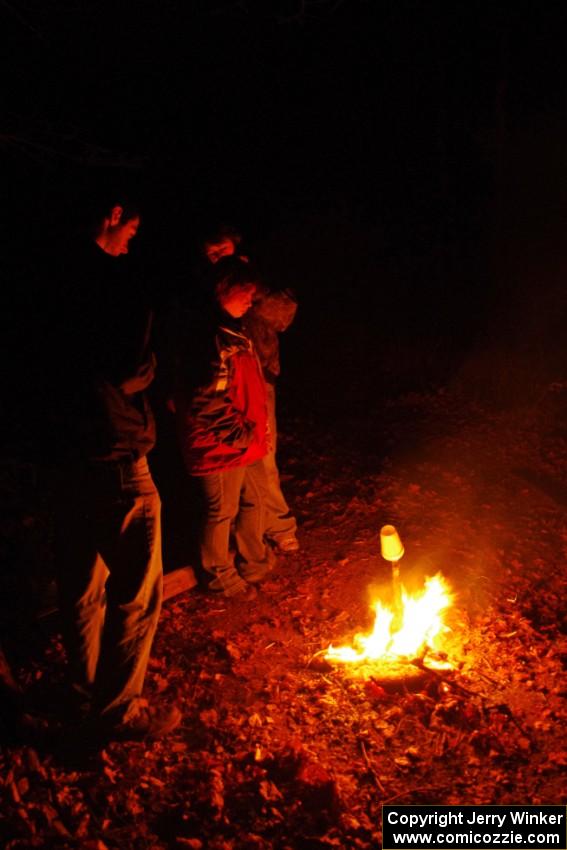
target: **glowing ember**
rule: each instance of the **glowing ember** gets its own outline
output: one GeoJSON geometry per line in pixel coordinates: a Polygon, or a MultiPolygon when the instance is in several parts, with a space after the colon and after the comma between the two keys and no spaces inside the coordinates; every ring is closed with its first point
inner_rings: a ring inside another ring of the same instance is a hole
{"type": "Polygon", "coordinates": [[[428,649],[439,650],[437,643],[442,633],[448,628],[443,624],[442,614],[452,604],[453,596],[448,585],[440,573],[432,578],[426,578],[423,592],[410,597],[403,587],[401,591],[401,610],[399,614],[379,601],[373,605],[376,615],[373,632],[368,635],[358,634],[354,637],[353,646],[337,647],[329,646],[324,657],[334,662],[353,663],[368,661],[392,661],[405,658],[415,658],[428,649]]]}

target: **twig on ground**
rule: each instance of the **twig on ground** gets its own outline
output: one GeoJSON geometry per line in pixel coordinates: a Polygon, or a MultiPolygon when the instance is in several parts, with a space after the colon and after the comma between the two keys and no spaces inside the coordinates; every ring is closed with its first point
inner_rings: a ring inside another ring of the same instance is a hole
{"type": "Polygon", "coordinates": [[[385,790],[375,769],[371,763],[367,753],[366,748],[364,742],[360,737],[358,740],[363,758],[367,768],[379,790],[384,794],[385,790]]]}

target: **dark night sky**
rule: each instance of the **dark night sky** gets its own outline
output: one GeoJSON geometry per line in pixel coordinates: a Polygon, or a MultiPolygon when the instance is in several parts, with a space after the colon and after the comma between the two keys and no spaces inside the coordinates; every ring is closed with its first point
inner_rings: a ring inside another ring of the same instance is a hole
{"type": "Polygon", "coordinates": [[[494,128],[497,88],[501,79],[510,87],[506,97],[507,118],[513,120],[563,108],[554,62],[562,61],[556,14],[520,12],[513,4],[474,3],[374,2],[346,0],[341,4],[307,3],[304,18],[290,21],[266,9],[294,10],[295,3],[241,4],[249,13],[239,11],[239,4],[216,4],[76,2],[49,4],[17,2],[1,10],[11,56],[7,77],[7,114],[26,128],[47,127],[57,135],[77,131],[85,141],[121,152],[148,156],[150,175],[179,174],[184,188],[201,199],[269,202],[270,198],[316,197],[330,190],[374,207],[378,193],[390,204],[395,196],[414,187],[411,202],[443,178],[457,184],[468,167],[490,176],[489,154],[481,148],[494,128]]]}
{"type": "Polygon", "coordinates": [[[360,366],[379,326],[381,333],[459,358],[497,328],[505,335],[534,313],[531,293],[549,280],[547,306],[556,318],[563,263],[562,236],[566,216],[567,84],[564,38],[567,10],[562,3],[464,2],[448,3],[413,0],[345,0],[341,2],[139,2],[11,0],[0,5],[4,63],[3,181],[6,189],[5,226],[17,267],[23,265],[31,243],[65,244],[71,222],[90,187],[116,176],[140,190],[145,202],[145,233],[139,244],[165,298],[187,281],[194,238],[208,218],[217,216],[241,225],[272,282],[296,286],[304,308],[297,332],[303,356],[313,356],[312,331],[357,338],[360,366]],[[98,160],[123,156],[138,167],[121,171],[83,163],[94,150],[98,160]]]}
{"type": "Polygon", "coordinates": [[[438,205],[484,202],[493,190],[499,92],[507,133],[522,132],[537,120],[560,121],[565,118],[564,48],[562,37],[566,14],[557,3],[525,12],[513,3],[362,2],[306,3],[303,17],[293,18],[299,2],[276,3],[78,2],[43,3],[17,0],[1,7],[3,38],[8,44],[5,84],[7,130],[17,129],[21,135],[51,133],[50,142],[76,132],[85,143],[148,159],[144,177],[157,196],[168,196],[175,209],[207,203],[258,218],[274,215],[281,202],[314,202],[333,193],[381,218],[395,210],[398,219],[410,208],[428,218],[438,205]]]}

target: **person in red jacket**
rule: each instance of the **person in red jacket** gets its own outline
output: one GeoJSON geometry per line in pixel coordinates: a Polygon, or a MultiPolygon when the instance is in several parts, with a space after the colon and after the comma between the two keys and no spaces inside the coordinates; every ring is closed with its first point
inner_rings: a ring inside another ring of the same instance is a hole
{"type": "Polygon", "coordinates": [[[232,256],[215,265],[214,303],[211,316],[199,326],[205,329],[205,341],[195,350],[197,340],[193,337],[194,357],[187,353],[182,384],[176,403],[181,447],[188,473],[199,478],[206,508],[206,517],[200,543],[202,567],[211,577],[209,589],[231,597],[252,598],[255,594],[254,585],[263,580],[273,565],[274,557],[263,538],[266,477],[262,460],[269,449],[266,385],[252,341],[242,330],[241,319],[251,306],[256,287],[250,265],[232,256]],[[229,548],[231,523],[235,527],[236,558],[231,560],[229,548]]]}
{"type": "MultiPolygon", "coordinates": [[[[264,514],[265,518],[264,537],[279,554],[289,554],[297,552],[301,547],[297,538],[297,523],[282,491],[276,457],[277,441],[276,398],[276,383],[280,373],[279,334],[287,330],[295,318],[297,307],[295,296],[289,291],[271,291],[262,284],[255,293],[252,307],[246,314],[243,322],[244,330],[253,342],[262,367],[267,389],[268,418],[271,435],[271,446],[263,460],[267,483],[264,514]]],[[[221,225],[203,241],[203,253],[208,263],[214,265],[226,257],[238,255],[245,263],[250,260],[240,252],[241,234],[231,226],[221,225]]]]}

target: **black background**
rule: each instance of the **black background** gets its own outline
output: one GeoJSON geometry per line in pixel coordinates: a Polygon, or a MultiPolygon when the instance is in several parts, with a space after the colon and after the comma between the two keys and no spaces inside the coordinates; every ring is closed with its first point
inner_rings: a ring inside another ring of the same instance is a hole
{"type": "Polygon", "coordinates": [[[565,67],[566,8],[563,4],[349,0],[341,2],[102,2],[15,0],[0,6],[4,64],[1,151],[5,357],[12,395],[39,354],[35,346],[37,318],[58,309],[58,283],[48,272],[47,253],[65,258],[92,194],[105,186],[125,188],[143,202],[143,228],[132,249],[145,268],[159,308],[189,286],[199,234],[218,219],[242,228],[248,252],[258,259],[269,284],[294,287],[301,302],[297,322],[284,338],[283,390],[310,405],[317,393],[339,409],[381,395],[458,380],[471,391],[508,403],[537,395],[548,382],[561,380],[564,370],[564,236],[566,220],[567,94],[565,67]]]}

